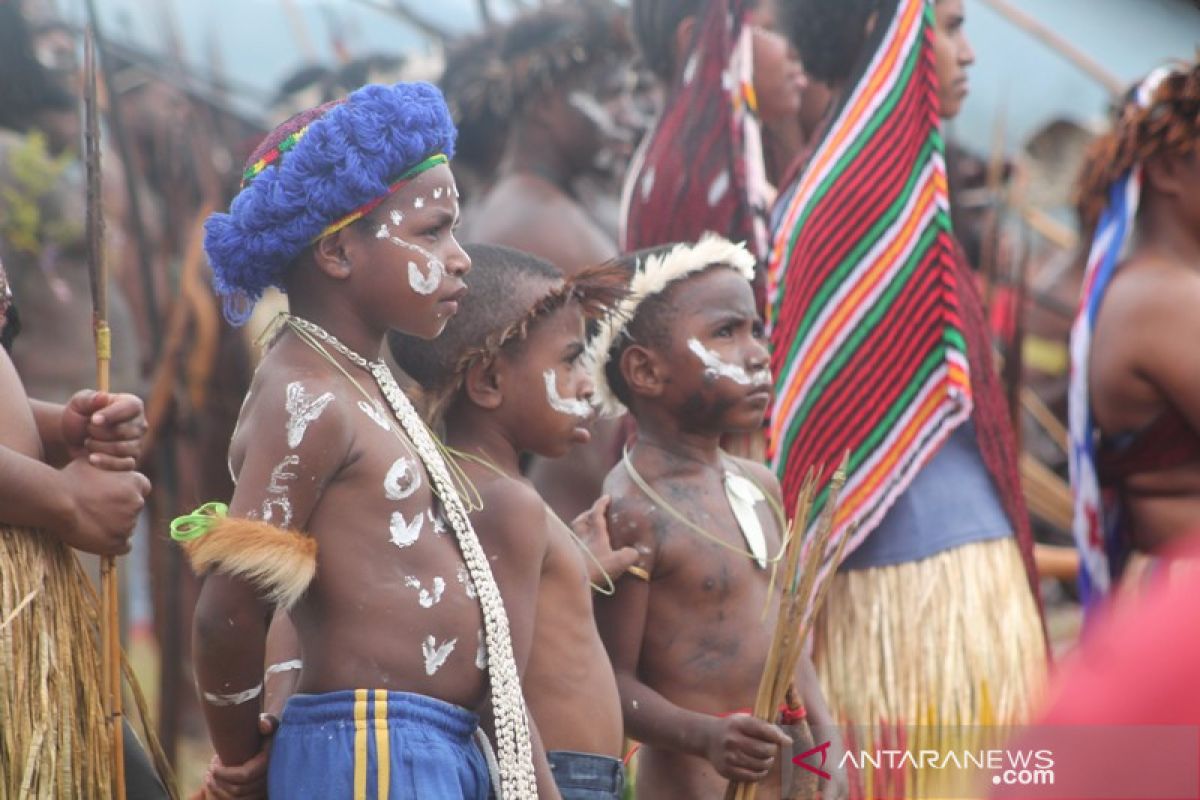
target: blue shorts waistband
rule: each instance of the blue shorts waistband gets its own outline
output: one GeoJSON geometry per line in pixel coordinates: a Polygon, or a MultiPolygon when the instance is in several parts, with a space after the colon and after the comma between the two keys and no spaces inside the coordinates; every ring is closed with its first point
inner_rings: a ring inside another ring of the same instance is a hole
{"type": "Polygon", "coordinates": [[[451,737],[465,739],[473,735],[479,724],[478,715],[460,706],[427,696],[413,693],[381,690],[341,690],[318,694],[297,694],[290,697],[283,711],[281,725],[312,725],[351,720],[355,719],[355,705],[360,699],[366,703],[364,719],[375,719],[376,704],[386,697],[388,722],[405,722],[439,730],[451,737]]]}

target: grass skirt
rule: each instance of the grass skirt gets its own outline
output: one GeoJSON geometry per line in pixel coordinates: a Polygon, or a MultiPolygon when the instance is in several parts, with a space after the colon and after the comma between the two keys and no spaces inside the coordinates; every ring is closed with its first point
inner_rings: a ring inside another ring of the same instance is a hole
{"type": "Polygon", "coordinates": [[[0,526],[0,796],[7,798],[110,798],[111,790],[112,742],[102,707],[103,688],[95,625],[96,613],[84,587],[87,578],[70,549],[49,535],[0,526]]]}
{"type": "MultiPolygon", "coordinates": [[[[834,716],[847,725],[848,746],[865,748],[931,745],[937,741],[913,742],[913,736],[945,742],[944,735],[973,736],[987,727],[1026,723],[1041,697],[1047,669],[1047,657],[1040,619],[1014,538],[1008,537],[956,547],[922,560],[897,565],[836,573],[823,610],[815,623],[813,660],[834,716]]],[[[921,796],[916,775],[872,775],[868,769],[858,776],[859,796],[921,796]],[[905,789],[897,795],[897,780],[905,789]]]]}

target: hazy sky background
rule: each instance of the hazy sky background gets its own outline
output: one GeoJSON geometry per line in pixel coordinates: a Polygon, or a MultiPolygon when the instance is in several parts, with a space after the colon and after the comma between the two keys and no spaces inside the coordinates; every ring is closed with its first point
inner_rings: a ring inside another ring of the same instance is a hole
{"type": "MultiPolygon", "coordinates": [[[[371,7],[390,4],[390,0],[143,0],[96,0],[109,38],[137,43],[142,49],[163,53],[161,4],[169,3],[184,37],[185,57],[198,75],[208,74],[210,43],[217,40],[227,74],[239,84],[254,88],[258,96],[242,96],[247,106],[260,108],[281,81],[306,61],[297,26],[287,11],[289,1],[319,57],[333,62],[332,36],[336,25],[352,53],[405,52],[428,56],[435,53],[428,39],[397,17],[371,7]]],[[[966,0],[967,30],[979,56],[972,72],[972,94],[951,133],[979,149],[990,149],[997,116],[1003,111],[1009,142],[1019,142],[1056,116],[1095,124],[1103,120],[1107,93],[1081,71],[995,14],[980,0],[966,0]]],[[[1035,15],[1102,64],[1123,81],[1133,81],[1169,57],[1192,58],[1200,44],[1200,10],[1185,0],[1010,0],[1015,5],[1035,15]]],[[[450,29],[467,32],[480,26],[476,0],[407,0],[408,7],[450,29]]],[[[82,14],[83,0],[57,0],[58,6],[78,20],[82,14]]],[[[493,8],[510,14],[514,0],[492,0],[493,8]]]]}

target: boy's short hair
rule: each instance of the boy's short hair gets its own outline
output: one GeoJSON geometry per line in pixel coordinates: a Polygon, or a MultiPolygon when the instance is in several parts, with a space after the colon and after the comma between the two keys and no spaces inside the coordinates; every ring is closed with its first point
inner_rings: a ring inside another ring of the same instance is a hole
{"type": "Polygon", "coordinates": [[[460,302],[459,310],[436,339],[426,340],[393,330],[388,335],[389,350],[397,365],[421,386],[423,412],[427,420],[437,424],[462,384],[467,369],[474,363],[495,358],[502,350],[525,340],[538,321],[573,301],[580,302],[586,318],[594,319],[610,311],[624,295],[628,273],[610,264],[583,270],[568,279],[551,263],[522,251],[497,245],[473,244],[464,247],[473,262],[468,291],[460,302]],[[548,285],[531,305],[516,288],[529,280],[548,285]]]}
{"type": "Polygon", "coordinates": [[[398,83],[393,86],[367,85],[343,100],[327,103],[294,116],[271,132],[248,159],[240,192],[233,199],[229,213],[213,213],[206,222],[204,247],[213,269],[215,289],[224,299],[225,316],[233,325],[244,323],[261,294],[272,285],[282,289],[289,266],[315,241],[362,217],[421,170],[446,161],[454,154],[455,129],[439,89],[426,83],[398,83]]]}
{"type": "Polygon", "coordinates": [[[643,250],[625,257],[627,268],[633,270],[629,291],[614,312],[599,322],[597,333],[590,341],[588,354],[595,388],[593,401],[604,416],[619,416],[631,405],[632,395],[620,369],[620,361],[626,349],[634,344],[660,348],[668,341],[673,308],[668,296],[671,289],[683,280],[718,266],[734,269],[749,281],[753,281],[757,260],[743,244],[737,244],[710,232],[695,243],[679,243],[643,250]]]}

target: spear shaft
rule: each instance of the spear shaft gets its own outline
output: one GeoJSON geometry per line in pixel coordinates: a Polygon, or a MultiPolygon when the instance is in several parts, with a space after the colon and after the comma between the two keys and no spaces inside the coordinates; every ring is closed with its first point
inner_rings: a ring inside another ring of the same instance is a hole
{"type": "MultiPolygon", "coordinates": [[[[102,202],[99,119],[95,38],[90,26],[85,35],[84,120],[87,212],[86,225],[89,276],[91,287],[97,370],[97,388],[101,393],[110,391],[111,332],[109,328],[107,294],[108,273],[104,249],[104,220],[102,202]]],[[[124,800],[125,794],[123,718],[120,663],[120,616],[116,557],[104,556],[101,563],[101,598],[100,641],[105,713],[111,725],[114,792],[118,800],[124,800]]]]}

